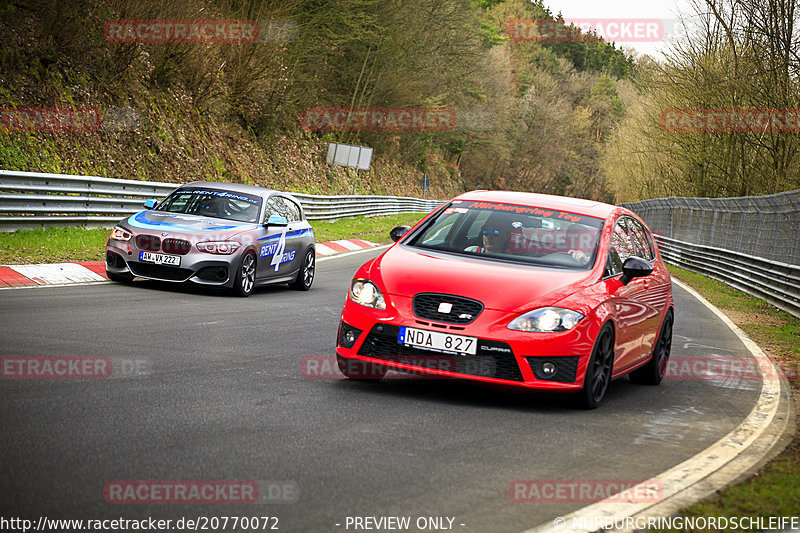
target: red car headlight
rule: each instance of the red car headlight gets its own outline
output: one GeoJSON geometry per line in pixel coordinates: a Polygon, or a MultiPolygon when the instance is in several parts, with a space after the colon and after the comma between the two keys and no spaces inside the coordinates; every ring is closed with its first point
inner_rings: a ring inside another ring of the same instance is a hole
{"type": "Polygon", "coordinates": [[[513,320],[507,325],[508,329],[530,332],[560,332],[572,329],[584,316],[578,312],[566,309],[554,307],[547,307],[534,310],[521,315],[513,320]]]}
{"type": "Polygon", "coordinates": [[[381,292],[373,282],[365,279],[354,279],[351,284],[349,295],[350,299],[358,304],[382,310],[386,308],[385,300],[381,292]]]}

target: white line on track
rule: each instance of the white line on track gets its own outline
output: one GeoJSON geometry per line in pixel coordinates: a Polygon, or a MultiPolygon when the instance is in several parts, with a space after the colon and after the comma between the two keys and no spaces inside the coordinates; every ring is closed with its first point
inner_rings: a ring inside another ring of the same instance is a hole
{"type": "Polygon", "coordinates": [[[335,259],[342,257],[346,257],[367,252],[379,250],[383,250],[389,248],[392,244],[383,245],[371,248],[362,249],[354,251],[341,253],[336,255],[317,258],[316,261],[320,262],[328,260],[335,259]]]}
{"type": "MultiPolygon", "coordinates": [[[[0,291],[7,290],[37,289],[53,287],[66,287],[105,284],[111,284],[112,282],[104,279],[101,281],[77,282],[69,283],[34,285],[11,286],[7,287],[0,287],[0,291]]],[[[325,261],[367,252],[387,249],[390,245],[377,246],[377,247],[361,249],[354,251],[341,253],[330,256],[316,258],[316,262],[321,262],[325,261]]]]}
{"type": "MultiPolygon", "coordinates": [[[[627,502],[614,498],[597,502],[562,517],[558,526],[554,521],[541,524],[524,533],[594,532],[600,528],[588,525],[601,523],[616,524],[635,524],[634,520],[649,517],[668,516],[741,478],[743,474],[761,465],[774,454],[778,444],[787,442],[787,436],[794,432],[794,418],[791,399],[785,377],[757,345],[719,309],[690,287],[673,278],[673,282],[696,298],[730,328],[756,360],[762,375],[761,394],[749,415],[730,433],[704,450],[675,467],[653,477],[663,485],[663,496],[659,502],[627,502]]],[[[649,480],[630,489],[633,498],[653,482],[649,480]]],[[[623,527],[612,531],[632,531],[633,528],[623,527]]]]}

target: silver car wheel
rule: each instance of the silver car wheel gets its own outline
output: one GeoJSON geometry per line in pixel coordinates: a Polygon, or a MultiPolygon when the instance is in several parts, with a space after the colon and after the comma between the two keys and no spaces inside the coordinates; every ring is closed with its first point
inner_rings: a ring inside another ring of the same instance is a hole
{"type": "Polygon", "coordinates": [[[305,291],[309,290],[313,282],[315,274],[315,253],[313,247],[307,251],[302,264],[298,271],[295,279],[288,285],[295,290],[305,291]]]}
{"type": "Polygon", "coordinates": [[[248,252],[243,259],[241,270],[241,288],[243,293],[247,294],[251,292],[254,286],[255,272],[255,257],[248,252]]]}
{"type": "Polygon", "coordinates": [[[315,259],[313,251],[308,251],[306,259],[304,266],[304,285],[309,288],[313,283],[315,272],[315,259]]]}

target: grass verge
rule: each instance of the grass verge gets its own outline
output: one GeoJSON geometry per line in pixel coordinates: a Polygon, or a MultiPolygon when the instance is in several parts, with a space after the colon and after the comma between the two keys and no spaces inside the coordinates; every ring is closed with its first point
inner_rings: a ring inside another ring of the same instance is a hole
{"type": "Polygon", "coordinates": [[[413,226],[426,214],[408,213],[404,214],[376,217],[360,217],[344,219],[333,222],[313,222],[317,242],[321,242],[351,238],[356,238],[381,244],[390,242],[389,233],[392,228],[401,225],[413,226]]]}
{"type": "MultiPolygon", "coordinates": [[[[109,229],[66,228],[21,230],[14,232],[0,233],[0,264],[25,264],[104,260],[104,247],[109,234],[109,229]]],[[[398,225],[413,225],[425,215],[420,213],[403,214],[377,217],[361,217],[344,219],[332,222],[312,221],[317,241],[322,242],[350,238],[356,238],[379,243],[389,243],[389,230],[398,225]]]]}
{"type": "MultiPolygon", "coordinates": [[[[772,306],[764,301],[732,288],[716,280],[673,266],[668,266],[672,276],[688,284],[724,312],[761,347],[768,356],[783,369],[790,381],[795,401],[800,397],[800,389],[797,372],[800,361],[800,320],[772,306]]],[[[790,445],[780,454],[752,477],[741,483],[728,487],[713,497],[682,510],[681,515],[689,517],[763,517],[800,516],[800,436],[796,433],[790,445]]],[[[672,531],[696,531],[690,529],[672,531]]]]}

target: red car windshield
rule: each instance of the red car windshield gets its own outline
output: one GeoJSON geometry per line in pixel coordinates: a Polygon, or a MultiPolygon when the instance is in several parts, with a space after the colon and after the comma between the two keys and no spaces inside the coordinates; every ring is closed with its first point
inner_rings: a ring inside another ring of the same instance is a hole
{"type": "Polygon", "coordinates": [[[486,202],[457,200],[450,203],[404,244],[462,255],[517,262],[534,265],[583,270],[591,268],[595,261],[603,219],[563,211],[527,206],[486,202]]]}

